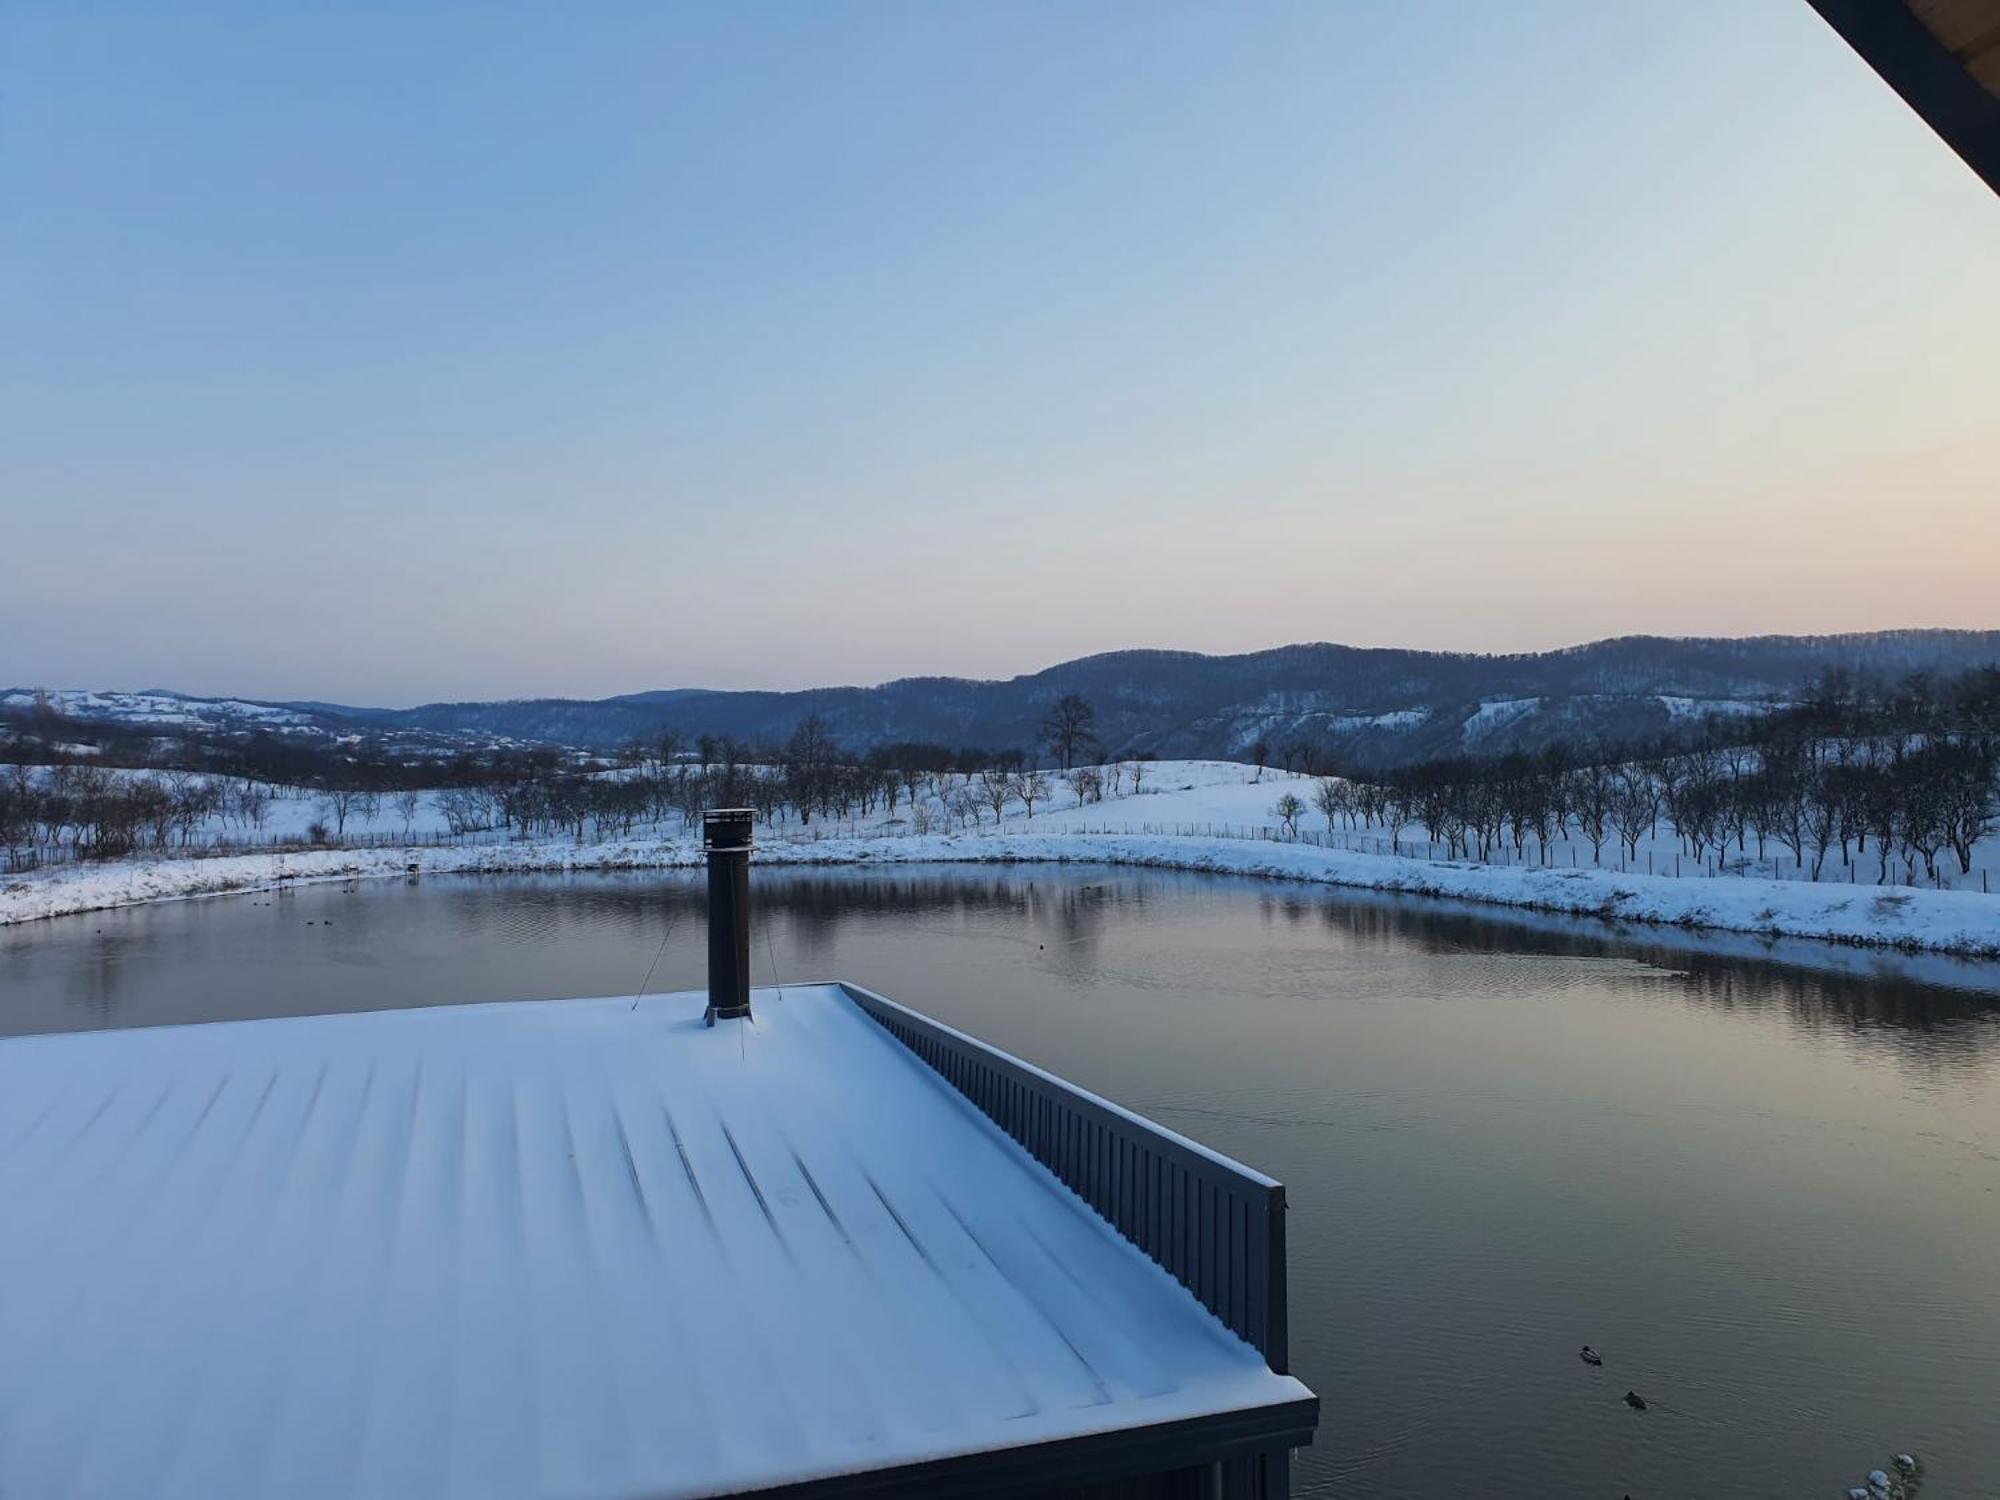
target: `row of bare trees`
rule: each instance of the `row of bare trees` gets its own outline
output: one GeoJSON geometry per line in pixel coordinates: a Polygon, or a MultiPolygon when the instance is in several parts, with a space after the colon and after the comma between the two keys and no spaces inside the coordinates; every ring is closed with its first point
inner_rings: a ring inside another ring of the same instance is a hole
{"type": "MultiPolygon", "coordinates": [[[[1488,859],[1504,848],[1518,860],[1568,840],[1589,844],[1594,862],[1611,846],[1629,860],[1664,827],[1687,855],[1721,864],[1781,848],[1800,871],[1818,880],[1836,855],[1842,869],[1871,854],[1878,879],[1937,877],[1947,856],[1969,874],[1979,842],[2000,827],[2000,671],[1986,670],[1941,684],[1915,677],[1886,690],[1835,677],[1825,680],[1799,705],[1764,719],[1728,727],[1712,726],[1693,740],[1648,747],[1553,747],[1540,754],[1434,761],[1369,779],[1326,779],[1317,784],[1313,802],[1330,829],[1376,829],[1396,840],[1413,824],[1456,857],[1488,859]]],[[[1279,814],[1294,832],[1302,806],[1279,814]]]]}
{"type": "MultiPolygon", "coordinates": [[[[212,773],[179,768],[132,772],[74,760],[38,768],[23,754],[0,770],[0,848],[30,847],[94,858],[208,842],[236,833],[261,836],[275,797],[309,800],[314,814],[306,842],[342,843],[357,824],[373,829],[384,813],[407,834],[423,813],[427,797],[449,835],[628,837],[643,828],[695,826],[706,807],[748,805],[767,823],[903,818],[916,832],[1002,819],[1015,806],[1030,814],[1067,792],[1080,805],[1144,782],[1143,761],[1103,768],[1076,761],[1059,775],[1031,767],[1027,753],[906,741],[858,752],[839,743],[824,720],[810,715],[780,745],[752,746],[718,735],[686,736],[670,729],[607,757],[514,747],[409,765],[354,745],[261,755],[255,746],[233,748],[212,773]]],[[[1080,756],[1094,749],[1089,706],[1078,698],[1050,715],[1050,754],[1080,756]]]]}
{"type": "Polygon", "coordinates": [[[25,850],[68,851],[87,857],[113,857],[148,848],[162,850],[193,845],[212,819],[246,829],[262,829],[272,800],[269,790],[257,784],[226,782],[179,769],[153,774],[126,774],[99,766],[67,764],[41,769],[18,763],[0,767],[0,846],[13,861],[25,850]]]}
{"type": "Polygon", "coordinates": [[[1096,750],[1089,707],[1078,698],[1050,715],[1048,749],[1057,758],[1068,752],[1073,762],[1060,773],[1034,768],[1020,749],[994,750],[905,741],[859,751],[842,744],[822,716],[808,715],[780,745],[749,746],[719,735],[688,738],[672,730],[622,746],[613,765],[566,766],[536,757],[507,757],[438,795],[438,807],[453,834],[497,829],[520,833],[628,834],[641,825],[674,822],[691,829],[706,807],[746,806],[765,824],[901,820],[917,834],[1000,821],[1016,808],[1029,815],[1067,795],[1079,806],[1143,787],[1149,768],[1143,758],[1100,766],[1074,759],[1096,750]]]}
{"type": "MultiPolygon", "coordinates": [[[[68,761],[44,768],[18,762],[0,767],[0,847],[14,864],[26,850],[40,857],[112,858],[143,851],[184,850],[215,842],[216,837],[253,841],[263,836],[280,793],[265,783],[175,769],[142,773],[68,761]]],[[[345,838],[350,821],[374,819],[382,810],[384,798],[374,791],[349,785],[316,790],[289,788],[286,795],[309,798],[314,817],[304,833],[308,842],[329,843],[345,838]]],[[[421,808],[422,793],[406,789],[386,799],[408,830],[421,808]]]]}

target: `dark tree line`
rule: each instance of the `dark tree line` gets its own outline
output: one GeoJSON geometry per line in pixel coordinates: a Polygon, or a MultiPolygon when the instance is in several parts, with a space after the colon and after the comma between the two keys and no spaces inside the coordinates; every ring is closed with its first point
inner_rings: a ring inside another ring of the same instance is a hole
{"type": "Polygon", "coordinates": [[[1730,722],[1710,720],[1694,731],[1643,746],[1557,746],[1536,754],[1438,760],[1372,778],[1322,781],[1313,800],[1330,828],[1377,827],[1396,839],[1412,824],[1459,857],[1488,859],[1504,847],[1518,860],[1567,838],[1587,842],[1598,859],[1608,846],[1628,859],[1665,824],[1689,856],[1721,864],[1782,848],[1796,868],[1817,880],[1837,854],[1841,868],[1869,856],[1878,879],[1937,877],[1944,858],[1970,873],[1978,842],[2000,826],[2000,669],[1986,668],[1941,682],[1919,675],[1885,687],[1835,675],[1822,679],[1802,702],[1766,716],[1730,722]]]}
{"type": "MultiPolygon", "coordinates": [[[[668,731],[607,756],[509,746],[439,758],[395,754],[375,744],[307,742],[263,732],[224,740],[129,735],[100,736],[89,755],[56,749],[101,728],[41,715],[31,730],[0,726],[0,849],[55,848],[97,857],[190,845],[206,826],[261,836],[274,795],[313,799],[316,841],[332,842],[388,806],[408,830],[427,791],[452,835],[620,837],[663,825],[691,829],[708,806],[747,805],[767,824],[902,818],[915,831],[1001,819],[1016,804],[1031,813],[1067,794],[1080,806],[1144,781],[1144,758],[1101,766],[1092,705],[1071,694],[1053,703],[1041,728],[1042,749],[1062,774],[1037,771],[1028,752],[907,741],[860,750],[841,744],[819,716],[807,716],[782,743],[758,745],[668,731]]],[[[1780,850],[1812,878],[1867,857],[1878,879],[1937,877],[1944,861],[1970,872],[1976,844],[2000,823],[2000,667],[1940,680],[1917,676],[1887,686],[1830,675],[1793,706],[1765,716],[1708,722],[1643,745],[1581,743],[1495,757],[1440,759],[1396,771],[1322,779],[1311,801],[1329,829],[1370,828],[1397,840],[1413,828],[1459,857],[1542,859],[1562,840],[1635,859],[1643,842],[1666,827],[1687,855],[1720,866],[1780,850]]],[[[1285,746],[1278,759],[1318,772],[1310,747],[1285,746]]],[[[1293,833],[1307,809],[1289,806],[1280,820],[1293,833]]]]}
{"type": "MultiPolygon", "coordinates": [[[[266,733],[220,742],[198,736],[83,739],[97,725],[49,724],[45,715],[35,734],[0,738],[0,848],[64,851],[86,859],[185,846],[219,818],[224,837],[261,835],[274,796],[308,799],[316,812],[306,842],[340,843],[353,820],[370,821],[388,807],[408,831],[428,793],[450,835],[623,837],[663,825],[691,830],[707,807],[748,805],[765,823],[897,817],[901,808],[917,831],[1000,816],[1016,802],[1030,812],[1054,795],[1049,776],[1032,769],[1027,751],[904,741],[859,751],[838,743],[823,719],[810,715],[781,743],[755,746],[717,735],[686,736],[674,730],[631,742],[609,757],[512,746],[443,759],[402,757],[366,744],[299,743],[266,733]],[[50,743],[82,745],[94,752],[50,750],[50,743]]],[[[1065,718],[1072,752],[1090,748],[1088,704],[1065,718]]],[[[1095,770],[1077,766],[1068,779],[1080,802],[1103,795],[1095,770]]]]}
{"type": "Polygon", "coordinates": [[[0,767],[0,849],[14,859],[25,849],[69,848],[83,857],[114,857],[149,848],[189,847],[213,817],[261,829],[268,813],[270,793],[258,785],[222,783],[182,769],[153,774],[124,775],[96,765],[63,764],[42,771],[17,761],[0,767]]]}

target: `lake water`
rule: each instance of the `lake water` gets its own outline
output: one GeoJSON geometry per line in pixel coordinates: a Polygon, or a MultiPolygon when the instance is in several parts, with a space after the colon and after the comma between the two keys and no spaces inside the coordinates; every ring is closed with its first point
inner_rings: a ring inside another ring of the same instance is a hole
{"type": "MultiPolygon", "coordinates": [[[[1728,939],[1616,934],[1591,924],[1509,919],[1443,904],[1151,870],[954,868],[756,875],[758,981],[841,977],[878,989],[1273,1173],[1289,1185],[1293,1369],[1322,1395],[1323,1425],[1297,1476],[1301,1496],[1836,1496],[1899,1449],[1926,1459],[1926,1500],[2000,1494],[2000,968],[1728,939]],[[1606,1356],[1600,1371],[1576,1358],[1586,1341],[1606,1356]]],[[[700,987],[705,959],[701,885],[676,874],[363,883],[141,908],[0,930],[0,1033],[632,991],[655,960],[651,990],[700,987]]]]}

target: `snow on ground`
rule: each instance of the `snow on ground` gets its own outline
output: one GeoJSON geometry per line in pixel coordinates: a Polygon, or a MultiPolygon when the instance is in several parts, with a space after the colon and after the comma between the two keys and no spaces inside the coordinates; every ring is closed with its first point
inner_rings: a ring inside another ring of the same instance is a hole
{"type": "MultiPolygon", "coordinates": [[[[1802,880],[1785,853],[1742,876],[1702,877],[1691,860],[1678,865],[1670,827],[1644,842],[1631,874],[1620,871],[1618,851],[1605,849],[1606,869],[1590,868],[1588,845],[1555,844],[1546,867],[1534,846],[1514,865],[1439,859],[1446,851],[1403,829],[1402,847],[1416,856],[1394,854],[1382,829],[1325,831],[1325,819],[1309,811],[1301,826],[1330,847],[1276,840],[1275,802],[1288,793],[1310,804],[1313,778],[1231,762],[1191,761],[1148,764],[1135,794],[1126,768],[1119,792],[1080,806],[1060,776],[1051,773],[1051,798],[1030,818],[1016,801],[997,830],[988,812],[976,829],[944,816],[932,797],[930,829],[914,833],[908,804],[866,821],[759,826],[760,861],[767,864],[959,862],[1107,862],[1215,871],[1447,897],[1551,912],[1942,951],[2000,955],[2000,895],[1877,886],[1873,856],[1818,883],[1802,880]]],[[[270,887],[288,881],[456,872],[488,873],[694,866],[702,862],[698,839],[677,818],[629,838],[510,840],[502,831],[446,846],[421,843],[442,829],[433,794],[426,793],[409,829],[417,844],[401,846],[402,822],[387,800],[372,821],[350,821],[348,835],[390,840],[387,847],[142,858],[104,863],[59,864],[0,882],[0,924],[143,902],[270,887]]],[[[308,795],[274,802],[264,836],[300,834],[320,813],[308,795]]]]}
{"type": "Polygon", "coordinates": [[[1530,698],[1482,701],[1462,727],[1462,737],[1468,745],[1538,710],[1543,700],[1539,696],[1530,698]]]}
{"type": "MultiPolygon", "coordinates": [[[[1136,828],[1154,824],[1227,826],[1244,830],[1278,826],[1272,806],[1286,790],[1310,804],[1313,778],[1226,761],[1145,762],[1139,791],[1134,794],[1127,771],[1121,771],[1118,791],[1112,791],[1107,767],[1104,800],[1079,805],[1059,771],[1046,771],[1050,791],[1030,820],[1018,799],[1010,804],[1005,823],[1007,829],[1136,828]]],[[[285,790],[266,805],[262,826],[253,830],[222,813],[211,816],[196,837],[197,844],[221,846],[304,842],[313,823],[334,827],[334,816],[320,793],[285,790]]],[[[444,834],[448,826],[435,791],[423,791],[407,822],[393,794],[380,797],[372,810],[350,812],[342,837],[355,843],[404,838],[424,840],[444,834]]],[[[910,829],[909,804],[900,801],[893,816],[879,807],[869,819],[817,819],[806,825],[790,814],[780,821],[777,831],[792,832],[826,826],[830,821],[846,831],[906,832],[910,829]]],[[[934,795],[925,798],[934,830],[950,824],[953,818],[934,795]]],[[[666,837],[678,832],[681,820],[676,813],[652,831],[666,837]]],[[[117,770],[114,775],[134,777],[151,773],[117,770]]],[[[506,831],[495,830],[491,841],[505,841],[506,831]]],[[[990,821],[992,812],[982,804],[980,815],[990,821]]],[[[954,776],[952,790],[968,784],[954,776]]],[[[218,781],[234,785],[235,778],[216,777],[218,781]]],[[[977,776],[968,785],[977,793],[977,776]]]]}
{"type": "MultiPolygon", "coordinates": [[[[357,810],[347,817],[346,835],[350,837],[425,837],[446,832],[447,822],[437,803],[437,792],[420,792],[416,811],[407,823],[396,806],[393,794],[380,797],[373,811],[357,810]]],[[[302,841],[316,821],[332,829],[335,819],[321,799],[309,793],[276,797],[268,806],[261,837],[302,841]]]]}
{"type": "MultiPolygon", "coordinates": [[[[313,824],[322,823],[331,831],[337,819],[323,795],[308,789],[282,788],[274,790],[264,807],[261,825],[252,827],[232,811],[213,812],[197,829],[194,842],[197,846],[218,847],[304,842],[313,824]]],[[[393,793],[379,795],[372,811],[356,808],[347,818],[343,837],[355,840],[383,838],[421,838],[444,834],[448,824],[439,806],[437,790],[420,791],[411,817],[406,821],[393,793]]],[[[116,766],[107,772],[119,780],[158,779],[159,772],[116,766]]],[[[227,794],[242,784],[240,778],[206,774],[198,779],[221,785],[227,794]]]]}
{"type": "Polygon", "coordinates": [[[1764,700],[1697,698],[1669,695],[1655,695],[1673,720],[1698,721],[1712,717],[1742,717],[1759,715],[1770,712],[1780,705],[1764,700]]]}
{"type": "Polygon", "coordinates": [[[1366,728],[1388,729],[1409,728],[1425,723],[1431,718],[1432,710],[1427,707],[1416,707],[1389,711],[1372,715],[1336,715],[1328,722],[1336,729],[1348,730],[1366,728]]]}
{"type": "MultiPolygon", "coordinates": [[[[1124,833],[988,832],[893,837],[862,836],[766,842],[756,857],[764,865],[947,863],[1108,863],[1194,870],[1438,896],[1567,914],[2000,957],[2000,899],[1974,893],[1741,879],[1680,879],[1599,871],[1436,862],[1260,840],[1124,833]]],[[[0,925],[148,901],[266,888],[293,881],[440,873],[500,874],[595,869],[692,867],[703,861],[698,839],[677,837],[578,844],[572,841],[135,860],[58,867],[0,885],[0,925]]]]}
{"type": "MultiPolygon", "coordinates": [[[[1252,836],[1277,833],[1281,824],[1273,808],[1287,791],[1308,805],[1299,827],[1310,839],[1367,854],[1403,851],[1428,859],[1449,858],[1447,847],[1427,842],[1420,824],[1403,825],[1394,841],[1383,826],[1351,827],[1339,819],[1330,831],[1324,818],[1312,805],[1316,778],[1230,762],[1198,761],[1148,765],[1140,791],[1079,806],[1058,777],[1051,805],[1027,819],[1016,804],[1003,825],[1009,831],[1095,831],[1252,836]]],[[[1612,838],[1598,852],[1575,830],[1551,842],[1546,858],[1532,839],[1519,856],[1510,846],[1495,850],[1491,863],[1654,873],[1701,879],[1702,863],[1684,854],[1673,826],[1664,817],[1628,857],[1612,838]]],[[[1810,868],[1800,866],[1792,853],[1773,840],[1760,851],[1753,835],[1743,852],[1732,851],[1725,864],[1729,879],[1742,875],[1787,883],[1810,882],[1810,868]]],[[[1947,884],[1974,891],[1987,887],[2000,897],[2000,839],[1990,838],[1975,848],[1974,869],[1967,877],[1948,859],[1947,884]]],[[[1849,868],[1841,866],[1837,849],[1830,857],[1819,882],[1869,885],[1881,878],[1880,864],[1872,848],[1849,868]]],[[[1891,879],[1908,880],[1908,873],[1896,862],[1891,879]]]]}
{"type": "MultiPolygon", "coordinates": [[[[1105,784],[1103,798],[1080,805],[1059,771],[1044,772],[1050,788],[1031,819],[1018,799],[1009,803],[1003,824],[1007,831],[1088,831],[1255,836],[1279,831],[1275,804],[1287,791],[1308,805],[1299,827],[1308,840],[1365,853],[1406,853],[1437,860],[1452,854],[1444,845],[1427,843],[1420,824],[1405,824],[1393,836],[1383,826],[1355,827],[1339,819],[1332,829],[1312,806],[1315,778],[1231,761],[1144,762],[1136,794],[1130,782],[1131,765],[1098,768],[1105,784]]],[[[1703,864],[1684,852],[1672,824],[1663,817],[1628,856],[1611,838],[1597,851],[1572,826],[1544,851],[1531,839],[1523,850],[1495,847],[1488,862],[1700,876],[1703,864]]],[[[305,843],[314,822],[334,828],[334,816],[318,793],[282,791],[268,803],[259,829],[224,814],[213,815],[193,841],[218,851],[250,851],[262,847],[305,843]]],[[[969,831],[946,804],[961,790],[979,791],[979,778],[952,777],[944,799],[927,792],[921,830],[903,798],[892,814],[879,805],[869,817],[815,818],[808,825],[789,812],[774,826],[760,824],[760,835],[899,834],[969,831]]],[[[442,840],[448,827],[435,791],[423,791],[407,821],[393,796],[382,796],[372,812],[352,811],[336,844],[442,840]]],[[[1774,840],[1760,849],[1753,835],[1744,850],[1732,849],[1723,864],[1727,875],[1810,882],[1812,872],[1774,840]]],[[[2000,836],[1976,846],[1973,870],[1965,874],[1948,858],[1941,866],[1947,888],[2000,893],[2000,836]]],[[[1821,873],[1821,882],[1872,884],[1884,875],[1873,847],[1847,867],[1835,849],[1821,873]]],[[[685,831],[678,813],[632,830],[633,836],[675,837],[685,831]]],[[[451,842],[507,843],[514,834],[495,827],[451,842]]],[[[1889,882],[1908,884],[1922,875],[1893,860],[1889,882]]],[[[981,801],[977,812],[985,827],[992,828],[992,811],[981,801]]],[[[115,770],[117,776],[150,774],[115,770]]]]}
{"type": "Polygon", "coordinates": [[[1260,774],[1253,766],[1227,761],[1180,761],[1145,764],[1139,792],[1133,793],[1127,779],[1121,796],[1107,786],[1104,800],[1080,805],[1059,774],[1051,773],[1054,796],[1029,819],[1016,805],[1004,823],[1009,831],[1060,832],[1085,829],[1127,831],[1191,831],[1204,826],[1275,828],[1279,822],[1271,810],[1279,798],[1289,792],[1310,806],[1315,780],[1311,777],[1267,768],[1260,774]]]}

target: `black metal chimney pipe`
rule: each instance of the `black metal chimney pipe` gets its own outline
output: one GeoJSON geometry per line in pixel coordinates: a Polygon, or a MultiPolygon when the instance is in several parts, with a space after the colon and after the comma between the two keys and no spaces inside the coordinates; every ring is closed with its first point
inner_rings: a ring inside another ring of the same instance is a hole
{"type": "Polygon", "coordinates": [[[705,1019],[711,1027],[717,1019],[750,1018],[750,954],[748,880],[753,815],[750,809],[715,809],[704,813],[704,839],[708,876],[708,1003],[705,1019]]]}

